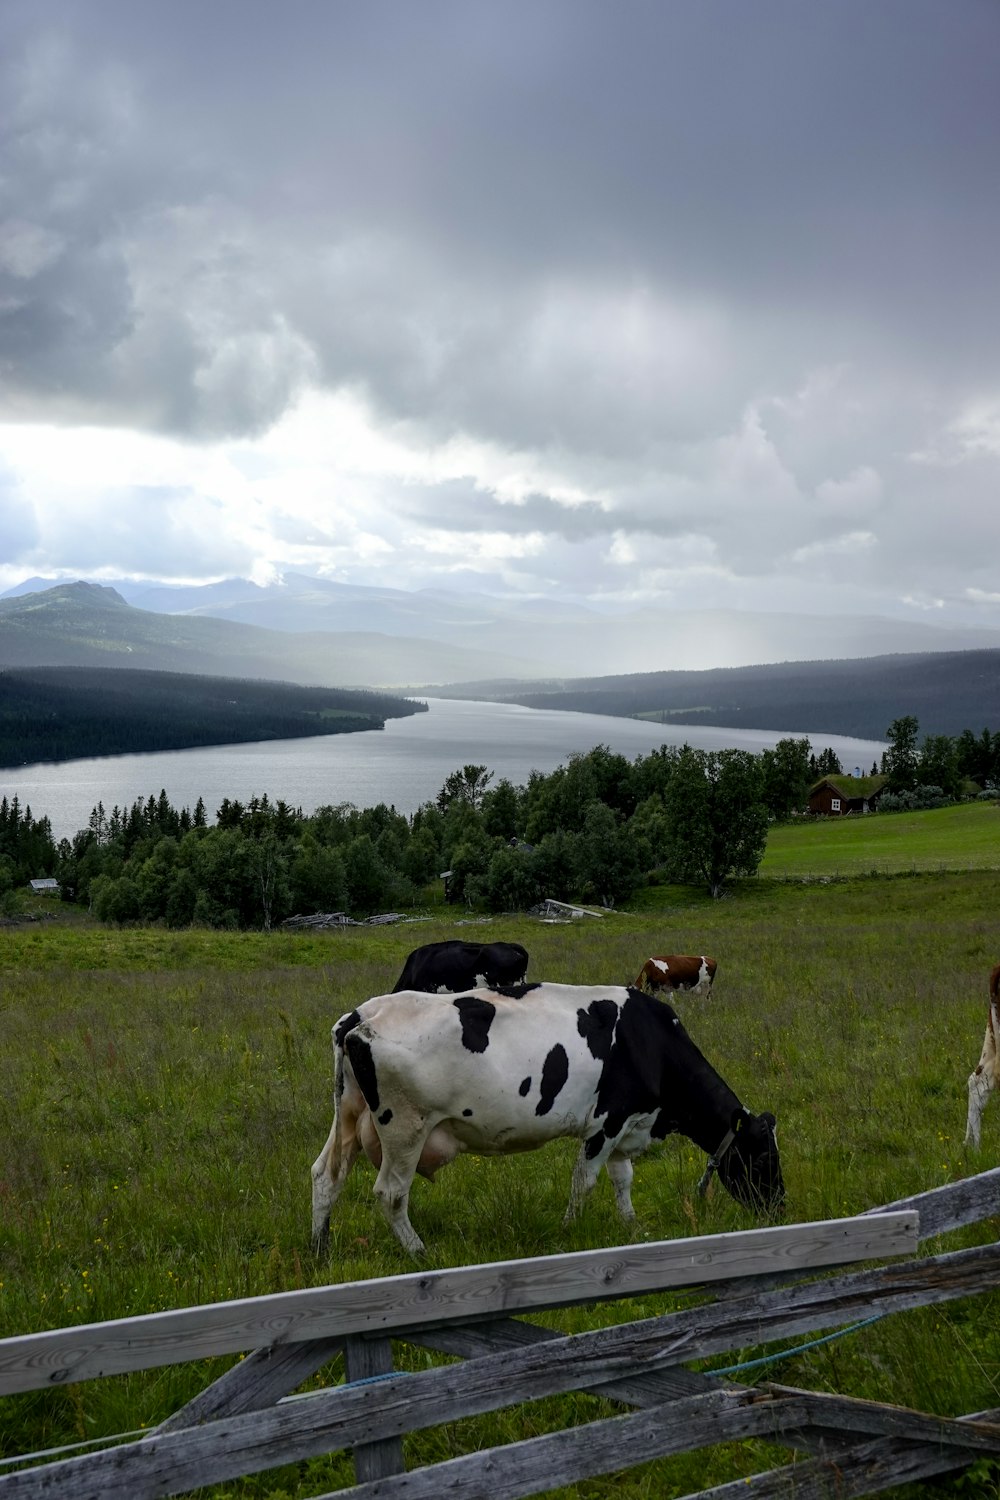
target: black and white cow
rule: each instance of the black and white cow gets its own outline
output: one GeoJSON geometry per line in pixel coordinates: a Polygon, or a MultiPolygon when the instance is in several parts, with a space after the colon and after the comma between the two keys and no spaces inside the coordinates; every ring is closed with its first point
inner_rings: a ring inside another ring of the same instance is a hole
{"type": "Polygon", "coordinates": [[[313,1168],[313,1241],[320,1250],[327,1240],[330,1213],[361,1150],[379,1170],[374,1190],[384,1216],[405,1249],[415,1254],[425,1247],[408,1219],[408,1194],[417,1171],[429,1179],[462,1152],[491,1155],[534,1149],[563,1136],[581,1140],[566,1216],[570,1220],[606,1165],[621,1216],[632,1220],[632,1160],[654,1140],[681,1131],[705,1151],[728,1192],[746,1206],[775,1210],[784,1198],[773,1114],[752,1115],[699,1051],[670,1006],[632,988],[531,984],[497,992],[481,990],[457,996],[394,994],[372,998],[341,1019],[333,1029],[336,1112],[330,1135],[313,1168]]]}
{"type": "Polygon", "coordinates": [[[409,990],[459,993],[482,987],[493,989],[522,982],[525,977],[529,959],[526,949],[518,944],[502,942],[477,944],[458,940],[447,940],[421,946],[410,953],[392,993],[409,990]]]}

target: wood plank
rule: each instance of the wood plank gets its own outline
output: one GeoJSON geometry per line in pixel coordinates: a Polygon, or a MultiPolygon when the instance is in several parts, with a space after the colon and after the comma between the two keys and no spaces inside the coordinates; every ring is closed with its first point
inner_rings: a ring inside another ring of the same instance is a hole
{"type": "MultiPolygon", "coordinates": [[[[645,1407],[723,1387],[731,1391],[748,1392],[754,1388],[731,1378],[708,1375],[677,1365],[655,1372],[609,1382],[592,1390],[590,1394],[635,1407],[645,1407]]],[[[450,1329],[410,1336],[408,1341],[417,1345],[468,1358],[551,1340],[560,1336],[556,1331],[522,1321],[499,1320],[493,1323],[468,1328],[450,1329]]],[[[809,1452],[825,1451],[836,1434],[820,1426],[809,1426],[784,1437],[789,1446],[809,1452]]]]}
{"type": "MultiPolygon", "coordinates": [[[[366,1485],[336,1492],[339,1500],[389,1500],[405,1494],[407,1500],[434,1500],[445,1492],[451,1500],[519,1500],[549,1488],[616,1471],[653,1458],[732,1439],[735,1412],[715,1417],[717,1433],[705,1432],[702,1420],[689,1418],[693,1442],[675,1446],[676,1431],[667,1417],[659,1428],[647,1433],[638,1419],[614,1419],[496,1449],[411,1472],[404,1487],[390,1483],[378,1488],[366,1485]]],[[[962,1423],[889,1408],[903,1436],[861,1445],[836,1456],[771,1470],[767,1478],[780,1481],[780,1488],[756,1487],[753,1478],[689,1495],[689,1500],[734,1500],[748,1493],[759,1500],[842,1500],[967,1465],[978,1453],[999,1451],[1000,1427],[983,1428],[961,1432],[962,1423]],[[945,1428],[956,1446],[949,1447],[938,1429],[945,1428]]],[[[755,1418],[757,1436],[779,1438],[801,1422],[802,1411],[791,1392],[772,1407],[752,1406],[740,1413],[747,1429],[755,1418]]],[[[884,1421],[876,1403],[855,1403],[840,1397],[822,1398],[828,1414],[856,1420],[884,1421]]],[[[806,1415],[814,1404],[809,1393],[801,1393],[806,1415]]],[[[336,1500],[330,1493],[315,1500],[336,1500]]]]}
{"type": "MultiPolygon", "coordinates": [[[[150,1500],[363,1442],[369,1442],[533,1399],[577,1389],[599,1390],[601,1386],[728,1350],[837,1325],[876,1310],[885,1312],[945,1301],[994,1288],[1000,1275],[1000,1243],[895,1266],[877,1267],[798,1287],[746,1297],[743,1304],[713,1303],[660,1317],[570,1336],[411,1375],[397,1375],[368,1387],[342,1387],[277,1407],[175,1433],[155,1434],[126,1448],[69,1459],[46,1467],[0,1477],[1,1500],[40,1500],[55,1493],[100,1495],[103,1500],[150,1500]]],[[[671,1403],[674,1411],[711,1398],[711,1393],[671,1403]]]]}
{"type": "MultiPolygon", "coordinates": [[[[1000,1167],[866,1211],[867,1215],[878,1216],[910,1208],[920,1215],[919,1240],[921,1244],[940,1235],[1000,1214],[1000,1167]]],[[[771,1287],[790,1284],[802,1274],[794,1273],[767,1274],[763,1277],[735,1278],[714,1288],[718,1297],[742,1297],[753,1285],[771,1287]]]]}
{"type": "Polygon", "coordinates": [[[634,1414],[607,1419],[453,1459],[391,1479],[316,1496],[314,1500],[441,1500],[516,1500],[584,1479],[614,1473],[648,1461],[721,1442],[761,1438],[773,1439],[785,1425],[793,1426],[805,1419],[794,1398],[763,1401],[755,1395],[721,1392],[715,1397],[703,1396],[672,1406],[651,1408],[634,1414]]]}
{"type": "MultiPolygon", "coordinates": [[[[345,1364],[348,1383],[355,1386],[366,1384],[374,1378],[390,1374],[393,1369],[393,1357],[391,1340],[384,1337],[373,1338],[353,1337],[345,1341],[345,1364]]],[[[353,1452],[356,1478],[359,1483],[405,1472],[401,1437],[395,1436],[368,1443],[356,1444],[353,1452]]]]}
{"type": "MultiPolygon", "coordinates": [[[[580,1473],[603,1472],[643,1460],[627,1457],[632,1448],[647,1459],[659,1452],[682,1452],[706,1442],[774,1433],[781,1420],[805,1420],[794,1399],[774,1400],[720,1390],[623,1417],[612,1418],[542,1439],[537,1439],[404,1474],[382,1478],[337,1493],[344,1495],[426,1494],[435,1498],[464,1492],[451,1488],[463,1473],[480,1469],[485,1459],[490,1489],[475,1492],[500,1496],[499,1473],[516,1468],[518,1450],[528,1454],[527,1470],[535,1475],[535,1445],[552,1445],[569,1436],[587,1464],[593,1462],[594,1451],[605,1454],[607,1467],[587,1468],[580,1473]],[[648,1449],[653,1433],[664,1447],[648,1449]],[[446,1484],[436,1477],[447,1474],[446,1484]]],[[[94,1464],[80,1458],[0,1477],[0,1491],[7,1500],[50,1500],[56,1495],[111,1500],[154,1500],[214,1482],[220,1473],[214,1436],[224,1439],[230,1426],[259,1428],[248,1415],[234,1421],[148,1439],[118,1450],[86,1456],[103,1462],[94,1464]],[[162,1464],[166,1449],[185,1449],[183,1459],[168,1472],[162,1464]]],[[[288,1455],[272,1448],[265,1462],[258,1442],[252,1463],[227,1471],[241,1474],[286,1463],[288,1455]]],[[[330,1451],[320,1429],[309,1449],[312,1454],[330,1451]]],[[[560,1482],[565,1458],[556,1454],[553,1484],[560,1482]]],[[[318,1405],[322,1397],[292,1404],[297,1421],[302,1407],[318,1405]]]]}
{"type": "Polygon", "coordinates": [[[894,1214],[776,1226],[747,1231],[424,1272],[276,1294],[15,1337],[0,1341],[0,1395],[285,1343],[472,1321],[494,1314],[508,1314],[611,1299],[742,1276],[829,1266],[914,1253],[919,1221],[912,1209],[894,1214]]]}
{"type": "Polygon", "coordinates": [[[269,1346],[251,1353],[156,1428],[157,1432],[171,1431],[254,1410],[265,1409],[293,1390],[342,1352],[343,1340],[305,1340],[295,1344],[269,1346]]]}
{"type": "MultiPolygon", "coordinates": [[[[558,1331],[521,1321],[498,1320],[487,1324],[455,1329],[446,1329],[410,1335],[407,1341],[418,1346],[468,1359],[553,1340],[563,1336],[558,1331]]],[[[593,1394],[638,1407],[660,1404],[670,1399],[719,1389],[719,1379],[677,1366],[667,1370],[609,1383],[593,1394]]],[[[726,1381],[728,1388],[737,1388],[736,1382],[726,1381]]]]}
{"type": "Polygon", "coordinates": [[[959,1420],[888,1403],[824,1392],[814,1392],[779,1384],[768,1384],[766,1392],[777,1397],[794,1396],[802,1399],[810,1420],[828,1428],[875,1436],[900,1437],[911,1443],[938,1446],[953,1446],[974,1453],[994,1455],[1000,1453],[1000,1425],[979,1418],[959,1420]]]}
{"type": "Polygon", "coordinates": [[[920,1242],[963,1226],[1000,1215],[1000,1167],[921,1193],[869,1211],[874,1216],[912,1208],[920,1214],[920,1242]]]}
{"type": "MultiPolygon", "coordinates": [[[[660,1422],[652,1429],[636,1417],[599,1422],[450,1461],[407,1474],[405,1484],[365,1485],[337,1492],[338,1500],[388,1500],[405,1495],[406,1500],[433,1500],[446,1493],[450,1500],[520,1500],[543,1490],[627,1468],[635,1464],[733,1438],[738,1425],[740,1439],[753,1435],[773,1439],[808,1421],[817,1402],[806,1392],[799,1403],[791,1393],[768,1408],[757,1402],[742,1410],[714,1413],[706,1425],[703,1414],[685,1413],[687,1432],[682,1438],[675,1423],[678,1413],[653,1409],[660,1422]]],[[[876,1404],[829,1397],[819,1399],[829,1420],[876,1423],[891,1422],[902,1436],[863,1445],[838,1456],[794,1465],[689,1496],[687,1500],[729,1500],[750,1493],[754,1500],[827,1500],[852,1495],[864,1495],[905,1482],[969,1463],[976,1454],[1000,1451],[1000,1427],[961,1431],[962,1424],[890,1407],[885,1414],[876,1404]],[[755,1477],[780,1482],[780,1487],[757,1486],[755,1477]],[[891,1464],[897,1455],[905,1458],[904,1472],[891,1464]],[[845,1489],[844,1478],[861,1480],[845,1489]],[[948,1447],[946,1433],[958,1447],[948,1447]]],[[[330,1493],[315,1500],[336,1500],[330,1493]]]]}
{"type": "MultiPolygon", "coordinates": [[[[976,1456],[964,1447],[916,1447],[907,1438],[891,1437],[872,1440],[863,1444],[834,1446],[823,1459],[802,1461],[688,1495],[684,1500],[770,1500],[843,1500],[870,1495],[911,1482],[956,1472],[968,1466],[976,1456]]],[[[956,1426],[973,1421],[1000,1423],[1000,1407],[985,1412],[957,1419],[956,1426]]],[[[342,1497],[353,1492],[342,1491],[342,1497]]]]}

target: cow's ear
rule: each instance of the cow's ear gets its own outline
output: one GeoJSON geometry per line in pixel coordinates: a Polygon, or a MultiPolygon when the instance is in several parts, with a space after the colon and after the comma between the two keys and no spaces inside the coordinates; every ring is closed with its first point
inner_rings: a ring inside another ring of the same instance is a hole
{"type": "Polygon", "coordinates": [[[731,1118],[731,1125],[730,1127],[734,1134],[739,1132],[743,1127],[745,1123],[745,1112],[742,1108],[738,1108],[733,1111],[731,1118]]]}
{"type": "Polygon", "coordinates": [[[759,1119],[773,1130],[776,1126],[776,1119],[773,1113],[769,1112],[763,1112],[759,1117],[759,1119]]]}

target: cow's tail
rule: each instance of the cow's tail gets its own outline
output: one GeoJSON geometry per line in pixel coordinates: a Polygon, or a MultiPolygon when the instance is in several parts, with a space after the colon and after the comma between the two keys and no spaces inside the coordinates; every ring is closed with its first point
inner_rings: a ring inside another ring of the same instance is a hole
{"type": "Polygon", "coordinates": [[[334,1108],[333,1143],[329,1171],[334,1182],[339,1178],[343,1156],[343,1099],[345,1084],[344,1070],[345,1056],[344,1039],[338,1036],[334,1041],[334,1108]]]}
{"type": "Polygon", "coordinates": [[[344,1039],[338,1024],[333,1035],[334,1067],[334,1120],[323,1150],[312,1166],[312,1235],[314,1248],[319,1255],[325,1252],[328,1245],[330,1212],[339,1194],[353,1161],[353,1154],[349,1151],[345,1158],[344,1119],[344,1039]]]}

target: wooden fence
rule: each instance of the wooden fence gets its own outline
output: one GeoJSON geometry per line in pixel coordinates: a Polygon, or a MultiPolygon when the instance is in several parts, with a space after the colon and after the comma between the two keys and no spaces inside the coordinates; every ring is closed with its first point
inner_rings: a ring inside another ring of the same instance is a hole
{"type": "Polygon", "coordinates": [[[795,1463],[701,1493],[701,1499],[866,1495],[1000,1455],[1000,1409],[948,1419],[877,1403],[772,1384],[751,1386],[685,1368],[692,1361],[995,1289],[1000,1283],[1000,1243],[913,1259],[919,1243],[1000,1213],[999,1169],[856,1217],[398,1276],[248,1299],[0,1340],[0,1396],[225,1354],[251,1352],[187,1405],[139,1441],[0,1474],[0,1500],[39,1500],[54,1496],[152,1500],[342,1449],[353,1450],[356,1480],[337,1500],[458,1496],[508,1500],[719,1442],[757,1437],[798,1450],[795,1463]],[[585,1391],[621,1403],[626,1413],[405,1472],[401,1437],[419,1429],[570,1391],[585,1391]],[[698,1288],[716,1298],[664,1315],[565,1336],[517,1316],[577,1304],[621,1299],[684,1287],[698,1288]],[[463,1360],[416,1372],[393,1372],[393,1339],[463,1360]],[[345,1384],[285,1399],[339,1353],[344,1355],[345,1384]]]}

